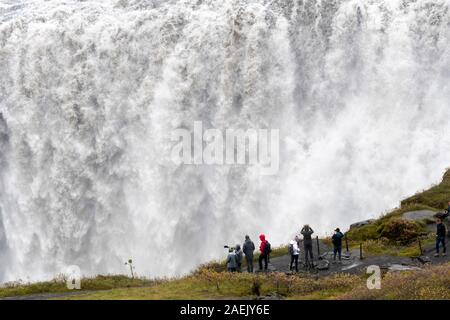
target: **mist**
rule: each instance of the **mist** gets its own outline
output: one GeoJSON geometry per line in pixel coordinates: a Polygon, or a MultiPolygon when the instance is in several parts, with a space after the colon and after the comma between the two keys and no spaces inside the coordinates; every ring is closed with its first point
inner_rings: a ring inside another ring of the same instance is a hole
{"type": "Polygon", "coordinates": [[[338,227],[345,230],[351,222],[378,216],[398,204],[401,199],[440,181],[444,169],[450,166],[449,144],[450,94],[450,2],[446,0],[294,1],[290,0],[148,1],[3,0],[0,6],[0,223],[0,281],[48,279],[62,272],[65,266],[78,265],[84,275],[127,272],[124,262],[132,257],[138,275],[151,277],[180,275],[207,261],[224,258],[223,245],[242,242],[246,233],[255,241],[262,232],[274,246],[286,243],[306,222],[321,236],[338,227]],[[280,129],[279,172],[265,177],[248,166],[176,165],[166,159],[172,147],[171,132],[179,128],[193,129],[194,121],[202,121],[204,128],[280,129]]]}

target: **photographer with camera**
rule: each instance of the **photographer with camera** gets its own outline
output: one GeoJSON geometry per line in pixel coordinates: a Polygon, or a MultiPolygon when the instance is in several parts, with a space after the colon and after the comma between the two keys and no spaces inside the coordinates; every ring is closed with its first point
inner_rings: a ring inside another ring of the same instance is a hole
{"type": "Polygon", "coordinates": [[[305,224],[301,231],[301,233],[303,236],[304,245],[305,257],[305,265],[310,266],[314,265],[313,264],[313,260],[312,243],[312,235],[314,232],[312,228],[307,224],[305,224]],[[311,261],[310,263],[308,258],[310,257],[311,261]]]}
{"type": "Polygon", "coordinates": [[[238,258],[234,249],[234,248],[226,246],[224,247],[228,248],[228,252],[229,252],[226,260],[227,268],[228,271],[231,272],[236,272],[238,267],[238,258]]]}

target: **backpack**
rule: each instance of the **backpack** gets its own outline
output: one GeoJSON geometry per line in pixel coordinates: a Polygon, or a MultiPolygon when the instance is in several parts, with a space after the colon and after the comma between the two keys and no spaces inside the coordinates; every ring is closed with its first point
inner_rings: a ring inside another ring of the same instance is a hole
{"type": "Polygon", "coordinates": [[[288,251],[289,254],[292,255],[293,255],[294,250],[293,245],[294,244],[289,244],[288,251]]]}
{"type": "Polygon", "coordinates": [[[271,246],[269,242],[267,240],[264,248],[264,254],[266,255],[271,254],[269,253],[273,250],[271,250],[271,246]]]}

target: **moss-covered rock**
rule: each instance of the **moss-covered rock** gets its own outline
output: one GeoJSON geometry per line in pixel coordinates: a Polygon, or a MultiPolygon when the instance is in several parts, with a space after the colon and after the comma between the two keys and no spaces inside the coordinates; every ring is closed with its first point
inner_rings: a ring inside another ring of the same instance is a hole
{"type": "Polygon", "coordinates": [[[380,225],[377,231],[380,236],[385,238],[393,242],[397,242],[401,244],[407,244],[411,242],[416,240],[420,235],[424,233],[424,227],[419,223],[415,221],[412,221],[399,218],[394,218],[396,219],[389,220],[385,223],[380,225]]]}

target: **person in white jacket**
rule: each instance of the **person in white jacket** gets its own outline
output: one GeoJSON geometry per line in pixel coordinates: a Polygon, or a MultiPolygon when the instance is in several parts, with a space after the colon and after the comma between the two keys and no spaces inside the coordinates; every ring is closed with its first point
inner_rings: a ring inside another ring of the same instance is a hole
{"type": "Polygon", "coordinates": [[[298,260],[300,252],[299,242],[300,240],[298,236],[294,236],[296,237],[294,239],[290,241],[289,246],[289,252],[291,256],[290,267],[291,272],[293,268],[293,264],[295,261],[295,269],[297,273],[298,271],[298,260]]]}

